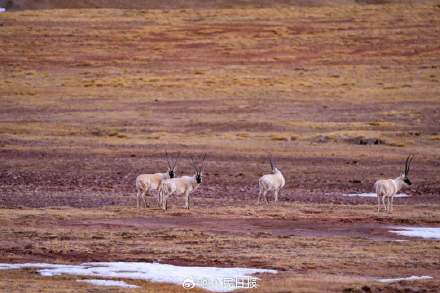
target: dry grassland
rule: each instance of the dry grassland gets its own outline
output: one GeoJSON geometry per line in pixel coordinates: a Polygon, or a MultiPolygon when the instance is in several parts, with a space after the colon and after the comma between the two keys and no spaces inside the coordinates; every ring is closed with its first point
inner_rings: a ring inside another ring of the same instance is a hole
{"type": "MultiPolygon", "coordinates": [[[[432,292],[440,288],[439,242],[416,239],[407,240],[387,232],[387,225],[440,226],[440,157],[440,8],[434,0],[421,3],[376,5],[280,6],[210,9],[141,10],[79,9],[12,11],[0,14],[0,215],[0,262],[37,261],[67,263],[113,260],[146,261],[191,265],[273,267],[281,272],[275,276],[262,276],[259,292],[432,292]],[[205,182],[194,195],[194,208],[188,212],[181,209],[182,199],[173,199],[171,212],[163,213],[155,208],[136,211],[133,183],[137,174],[162,170],[164,148],[171,152],[182,151],[179,174],[190,173],[189,156],[209,153],[205,182]],[[375,200],[342,197],[340,193],[369,191],[376,178],[397,176],[408,153],[416,153],[409,198],[398,199],[394,215],[375,215],[375,200]],[[255,207],[257,178],[269,170],[264,157],[271,151],[288,181],[279,206],[255,207]],[[373,279],[409,275],[431,275],[434,279],[385,285],[373,279]]],[[[45,278],[30,270],[0,272],[0,292],[178,292],[179,286],[130,281],[143,289],[96,288],[75,281],[76,277],[45,278]]]]}

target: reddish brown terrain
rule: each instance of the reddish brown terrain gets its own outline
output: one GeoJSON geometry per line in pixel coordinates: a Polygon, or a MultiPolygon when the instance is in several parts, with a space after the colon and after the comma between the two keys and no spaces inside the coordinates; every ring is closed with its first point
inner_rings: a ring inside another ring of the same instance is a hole
{"type": "MultiPolygon", "coordinates": [[[[146,0],[132,0],[128,1],[120,0],[78,0],[74,1],[58,0],[0,0],[0,5],[9,9],[17,10],[38,9],[71,9],[84,8],[88,9],[95,8],[140,9],[205,9],[234,8],[245,8],[243,7],[256,8],[282,6],[286,7],[293,6],[318,7],[325,5],[359,4],[363,5],[374,4],[381,4],[400,3],[411,4],[411,0],[317,0],[222,0],[196,0],[174,1],[146,0]]],[[[423,0],[419,0],[418,3],[430,3],[430,1],[423,0]]]]}
{"type": "MultiPolygon", "coordinates": [[[[0,262],[32,262],[77,263],[88,261],[153,261],[185,265],[239,266],[278,269],[277,276],[262,276],[260,292],[435,292],[440,285],[439,241],[393,235],[390,226],[419,226],[440,227],[440,72],[440,7],[436,2],[372,4],[339,1],[328,6],[326,2],[269,4],[264,1],[239,7],[218,6],[147,10],[95,9],[13,10],[0,15],[0,262]],[[204,182],[192,195],[192,209],[183,210],[183,198],[173,196],[169,212],[160,211],[153,196],[149,198],[150,209],[136,209],[134,181],[138,174],[165,171],[164,151],[182,155],[178,163],[178,175],[193,174],[189,158],[208,154],[204,182]],[[412,196],[396,199],[394,214],[376,214],[376,199],[342,196],[347,193],[371,192],[374,180],[399,176],[407,154],[416,154],[410,177],[414,184],[403,192],[412,196]],[[271,170],[266,158],[271,153],[287,180],[280,203],[256,206],[258,178],[271,170]],[[378,278],[429,275],[434,279],[385,284],[374,281],[378,278]]],[[[75,282],[75,277],[43,278],[31,270],[19,271],[0,271],[0,291],[10,292],[92,292],[109,290],[75,282]]],[[[184,289],[172,285],[133,281],[143,289],[109,289],[115,292],[172,292],[184,289]]]]}

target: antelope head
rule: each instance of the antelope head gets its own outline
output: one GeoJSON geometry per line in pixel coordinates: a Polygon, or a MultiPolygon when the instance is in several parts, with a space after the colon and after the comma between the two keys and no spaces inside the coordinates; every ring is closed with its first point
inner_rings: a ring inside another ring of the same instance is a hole
{"type": "Polygon", "coordinates": [[[205,153],[201,161],[200,166],[196,166],[198,165],[195,163],[193,158],[191,156],[191,163],[195,171],[195,177],[197,184],[201,184],[202,182],[203,173],[205,165],[206,153],[205,153]]]}
{"type": "Polygon", "coordinates": [[[168,165],[168,169],[167,171],[168,173],[170,178],[174,178],[176,175],[176,166],[178,159],[180,155],[180,153],[179,152],[174,160],[170,158],[167,152],[165,152],[166,160],[168,165]]]}
{"type": "Polygon", "coordinates": [[[400,177],[401,177],[402,181],[407,185],[412,185],[412,184],[408,176],[410,169],[411,164],[414,157],[413,155],[409,155],[406,160],[405,165],[404,171],[403,172],[400,177]]]}

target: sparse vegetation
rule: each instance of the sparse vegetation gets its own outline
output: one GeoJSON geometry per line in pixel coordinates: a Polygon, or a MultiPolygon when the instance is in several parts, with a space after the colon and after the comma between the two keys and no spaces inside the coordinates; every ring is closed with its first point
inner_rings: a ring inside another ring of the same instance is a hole
{"type": "MultiPolygon", "coordinates": [[[[394,1],[387,5],[338,4],[309,7],[302,5],[273,7],[273,1],[263,1],[256,7],[247,1],[235,1],[241,9],[219,9],[124,10],[112,9],[12,10],[0,16],[0,84],[0,233],[0,262],[71,262],[117,260],[224,266],[242,266],[276,268],[281,272],[270,280],[263,277],[258,292],[289,291],[320,292],[403,291],[439,288],[438,242],[419,240],[400,242],[374,229],[382,225],[439,225],[439,181],[440,101],[438,95],[439,44],[438,31],[440,21],[430,1],[407,3],[394,1]],[[180,198],[170,213],[163,214],[157,209],[135,211],[134,178],[142,172],[151,173],[163,169],[160,158],[165,150],[182,152],[179,174],[190,174],[189,156],[207,152],[206,181],[194,195],[197,208],[188,212],[180,209],[180,198]],[[396,166],[410,153],[415,153],[413,197],[398,200],[395,215],[376,216],[374,204],[367,200],[343,197],[341,193],[370,191],[376,178],[396,176],[396,166]],[[271,152],[287,180],[278,206],[252,207],[249,203],[257,200],[257,178],[268,171],[264,159],[271,152]],[[412,275],[416,273],[434,276],[434,280],[387,285],[375,283],[373,277],[412,275]],[[369,232],[354,234],[333,234],[332,229],[365,224],[369,232]],[[299,229],[286,233],[279,232],[292,227],[299,229]],[[160,228],[147,226],[155,220],[160,228]],[[323,226],[318,234],[313,228],[323,226]]],[[[108,292],[108,288],[100,289],[76,282],[76,278],[64,276],[48,279],[27,270],[23,272],[8,271],[0,273],[0,291],[108,292]]],[[[177,292],[180,287],[136,281],[142,292],[177,292]]],[[[136,1],[129,5],[163,4],[171,1],[136,1]]],[[[48,1],[25,1],[34,5],[47,5],[48,1]]],[[[128,290],[112,288],[111,292],[124,292],[128,290]]],[[[178,1],[190,6],[194,1],[178,1]]]]}
{"type": "Polygon", "coordinates": [[[282,134],[274,134],[271,136],[271,140],[276,141],[288,141],[290,140],[290,136],[282,134]]]}
{"type": "MultiPolygon", "coordinates": [[[[405,242],[382,239],[383,235],[365,234],[371,237],[349,237],[342,235],[337,237],[319,236],[319,226],[327,223],[322,229],[337,227],[341,231],[352,225],[364,224],[366,234],[370,223],[386,223],[390,225],[399,225],[410,220],[412,224],[440,224],[440,219],[435,207],[425,206],[398,206],[399,215],[377,217],[375,210],[363,205],[354,207],[317,204],[280,203],[277,207],[266,206],[252,207],[245,205],[214,208],[199,208],[195,210],[175,210],[189,225],[185,229],[167,224],[171,215],[165,215],[158,209],[138,210],[134,208],[120,207],[97,209],[0,209],[0,220],[4,237],[0,244],[7,253],[7,259],[23,263],[30,255],[43,262],[74,262],[101,260],[104,255],[107,260],[144,261],[158,260],[163,263],[173,263],[199,265],[220,264],[230,266],[258,266],[282,270],[274,280],[261,279],[259,292],[273,292],[274,284],[279,288],[302,287],[318,291],[326,284],[331,284],[332,291],[339,292],[347,286],[361,287],[366,285],[378,286],[367,277],[388,276],[391,267],[394,274],[407,275],[413,273],[415,269],[435,275],[436,257],[439,244],[420,240],[405,242]],[[260,220],[271,221],[278,223],[296,221],[292,231],[305,229],[306,234],[288,235],[273,233],[263,227],[252,226],[260,220]],[[264,229],[246,233],[240,233],[222,222],[229,223],[235,219],[243,228],[264,229]],[[311,227],[303,225],[308,222],[317,224],[316,236],[311,227]],[[27,241],[20,241],[27,235],[32,236],[33,246],[27,241]],[[155,220],[155,226],[149,226],[152,216],[155,220]],[[206,228],[197,222],[207,222],[206,228]],[[411,267],[401,265],[406,263],[413,263],[411,267]],[[316,284],[316,278],[321,279],[320,283],[316,284]]],[[[32,274],[32,282],[26,285],[41,289],[59,286],[68,292],[69,286],[81,292],[86,292],[86,286],[71,284],[78,277],[70,276],[47,278],[32,274]]],[[[11,270],[0,274],[0,288],[18,288],[21,281],[27,274],[21,276],[11,270]]],[[[138,281],[129,281],[145,289],[160,289],[166,292],[180,290],[178,286],[163,284],[154,284],[138,281]]],[[[419,283],[427,286],[434,286],[439,283],[435,279],[430,283],[419,283]]],[[[396,289],[400,286],[396,284],[392,288],[396,289]]]]}

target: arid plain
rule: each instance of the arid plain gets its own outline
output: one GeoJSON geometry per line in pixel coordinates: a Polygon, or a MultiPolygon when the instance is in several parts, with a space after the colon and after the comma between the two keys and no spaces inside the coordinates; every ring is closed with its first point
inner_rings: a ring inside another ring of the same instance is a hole
{"type": "MultiPolygon", "coordinates": [[[[250,267],[278,269],[278,275],[262,275],[257,292],[435,292],[440,286],[440,242],[389,234],[389,226],[440,226],[440,7],[436,1],[417,4],[291,6],[156,10],[82,9],[12,11],[0,14],[0,262],[79,263],[89,261],[157,261],[170,264],[250,267]],[[134,181],[137,175],[165,170],[164,151],[179,153],[178,174],[191,174],[190,156],[208,155],[204,182],[194,194],[191,210],[183,209],[183,198],[172,197],[170,211],[160,211],[151,197],[149,209],[136,209],[134,181]],[[375,179],[398,176],[408,153],[416,155],[411,173],[412,187],[404,191],[412,196],[396,199],[393,215],[376,214],[375,199],[342,196],[347,193],[371,192],[375,179]],[[256,206],[258,177],[270,171],[267,156],[270,152],[288,181],[278,204],[256,206]],[[434,279],[385,284],[374,281],[379,278],[429,274],[434,279]]],[[[142,289],[100,288],[78,283],[75,276],[46,278],[31,270],[0,272],[0,290],[7,292],[189,292],[176,285],[132,281],[142,289]]]]}

